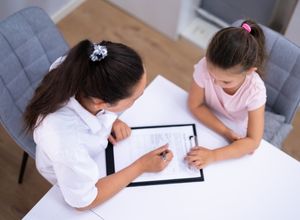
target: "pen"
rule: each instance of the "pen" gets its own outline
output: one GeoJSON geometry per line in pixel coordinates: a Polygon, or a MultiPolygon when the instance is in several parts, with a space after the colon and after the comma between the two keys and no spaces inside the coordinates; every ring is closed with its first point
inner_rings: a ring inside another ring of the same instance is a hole
{"type": "Polygon", "coordinates": [[[165,161],[166,159],[166,155],[168,152],[168,150],[166,150],[161,153],[160,154],[161,158],[165,161]]]}

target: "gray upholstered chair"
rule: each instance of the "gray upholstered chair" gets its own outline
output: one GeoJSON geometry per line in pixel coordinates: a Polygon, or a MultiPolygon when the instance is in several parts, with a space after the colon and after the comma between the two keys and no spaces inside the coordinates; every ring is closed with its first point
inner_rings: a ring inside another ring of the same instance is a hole
{"type": "Polygon", "coordinates": [[[15,142],[24,150],[23,158],[19,178],[19,183],[21,183],[25,169],[28,155],[35,159],[35,145],[33,141],[32,135],[24,133],[22,115],[28,102],[31,98],[35,89],[43,77],[47,72],[51,63],[58,57],[62,55],[68,50],[68,46],[49,16],[41,9],[36,7],[31,7],[19,11],[0,22],[0,114],[0,120],[2,125],[15,142]]]}
{"type": "MultiPolygon", "coordinates": [[[[266,48],[268,56],[265,72],[266,74],[264,79],[267,90],[267,100],[265,116],[265,124],[264,139],[268,141],[279,148],[282,148],[282,143],[289,133],[292,128],[291,124],[299,105],[300,99],[300,48],[278,33],[265,26],[261,25],[266,38],[266,48]]],[[[242,19],[233,23],[233,26],[240,26],[242,19]]]]}

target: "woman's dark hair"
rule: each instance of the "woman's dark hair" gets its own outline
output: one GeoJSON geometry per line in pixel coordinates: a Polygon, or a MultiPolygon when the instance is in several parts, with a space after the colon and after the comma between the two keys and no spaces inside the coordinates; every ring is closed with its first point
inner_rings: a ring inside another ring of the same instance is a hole
{"type": "Polygon", "coordinates": [[[242,65],[243,71],[249,69],[252,67],[257,67],[260,74],[262,74],[266,55],[265,48],[265,39],[264,34],[262,30],[258,24],[251,20],[245,20],[241,25],[241,27],[231,27],[225,28],[216,33],[212,39],[208,47],[206,56],[209,62],[218,67],[223,69],[227,69],[233,67],[237,65],[242,65]],[[244,27],[243,29],[243,24],[249,25],[252,31],[248,32],[244,27]]]}
{"type": "Polygon", "coordinates": [[[72,96],[80,95],[86,97],[91,97],[98,98],[108,103],[113,104],[120,100],[131,96],[134,88],[141,79],[143,75],[144,71],[142,60],[140,56],[134,50],[127,46],[119,43],[115,43],[107,41],[103,41],[97,44],[107,48],[107,56],[99,61],[92,61],[90,57],[94,50],[94,44],[88,40],[84,40],[80,42],[69,51],[65,59],[57,68],[53,69],[46,75],[37,88],[33,97],[29,103],[24,113],[25,129],[29,131],[35,128],[38,119],[41,115],[42,119],[49,114],[54,112],[64,105],[72,96]]]}

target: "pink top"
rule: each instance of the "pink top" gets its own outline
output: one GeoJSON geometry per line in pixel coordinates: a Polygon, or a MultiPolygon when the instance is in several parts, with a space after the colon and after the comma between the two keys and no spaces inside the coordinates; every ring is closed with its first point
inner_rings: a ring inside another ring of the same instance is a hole
{"type": "Polygon", "coordinates": [[[246,76],[246,78],[244,82],[235,94],[231,95],[227,94],[221,87],[214,83],[213,79],[208,72],[206,58],[202,58],[194,67],[195,68],[193,76],[195,81],[199,87],[204,88],[205,92],[205,104],[214,111],[217,115],[219,114],[232,122],[237,125],[238,129],[230,128],[236,131],[239,130],[238,134],[245,136],[247,131],[248,117],[248,111],[251,111],[257,109],[262,106],[266,103],[266,89],[264,83],[258,74],[255,72],[246,76]]]}

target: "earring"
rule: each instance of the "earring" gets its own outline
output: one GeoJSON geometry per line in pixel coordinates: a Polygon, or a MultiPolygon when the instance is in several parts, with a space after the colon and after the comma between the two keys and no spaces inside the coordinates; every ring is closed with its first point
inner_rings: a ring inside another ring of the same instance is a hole
{"type": "Polygon", "coordinates": [[[108,103],[106,103],[106,105],[108,108],[112,107],[112,104],[108,103]]]}

